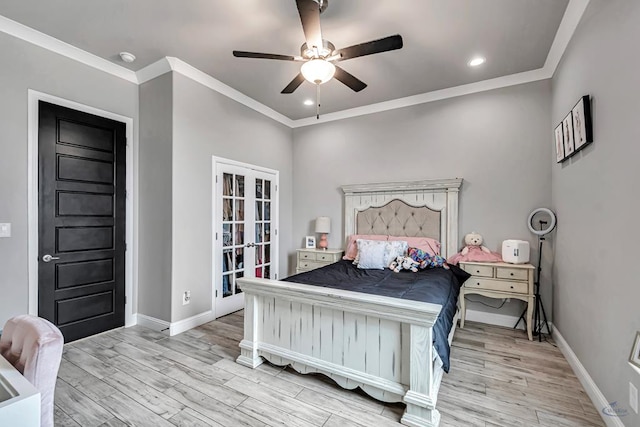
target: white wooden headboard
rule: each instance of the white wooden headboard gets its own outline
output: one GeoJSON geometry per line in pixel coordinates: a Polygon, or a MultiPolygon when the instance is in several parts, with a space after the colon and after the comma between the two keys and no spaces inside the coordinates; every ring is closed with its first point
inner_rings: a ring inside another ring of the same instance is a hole
{"type": "Polygon", "coordinates": [[[442,256],[448,257],[457,252],[460,244],[458,240],[458,196],[463,178],[445,179],[387,183],[346,185],[341,187],[345,198],[344,224],[345,238],[352,234],[388,234],[404,236],[425,236],[438,239],[441,243],[442,256]]]}

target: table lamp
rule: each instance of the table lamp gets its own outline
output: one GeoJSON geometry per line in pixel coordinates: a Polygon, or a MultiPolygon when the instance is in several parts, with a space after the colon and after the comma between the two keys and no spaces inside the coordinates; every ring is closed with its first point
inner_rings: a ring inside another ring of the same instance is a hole
{"type": "Polygon", "coordinates": [[[320,237],[319,247],[326,251],[328,246],[327,235],[330,231],[330,218],[326,216],[321,216],[316,219],[315,224],[315,233],[321,233],[321,239],[320,237]]]}

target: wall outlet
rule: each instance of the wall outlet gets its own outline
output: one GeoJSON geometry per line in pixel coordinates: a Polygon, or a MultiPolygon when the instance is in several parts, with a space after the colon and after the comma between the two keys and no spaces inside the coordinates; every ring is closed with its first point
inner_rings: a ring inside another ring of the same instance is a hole
{"type": "Polygon", "coordinates": [[[190,303],[191,295],[190,291],[184,291],[183,296],[183,305],[186,305],[190,303]]]}
{"type": "Polygon", "coordinates": [[[11,223],[0,223],[0,237],[11,237],[11,223]]]}
{"type": "Polygon", "coordinates": [[[638,413],[638,392],[637,388],[632,384],[634,383],[629,382],[629,404],[630,406],[637,415],[638,413]]]}

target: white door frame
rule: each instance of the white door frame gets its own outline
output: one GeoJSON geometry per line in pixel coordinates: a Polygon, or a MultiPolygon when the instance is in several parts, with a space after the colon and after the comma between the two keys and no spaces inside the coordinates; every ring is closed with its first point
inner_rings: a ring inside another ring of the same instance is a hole
{"type": "Polygon", "coordinates": [[[276,196],[273,202],[275,215],[272,217],[276,226],[276,231],[272,237],[273,255],[271,259],[272,270],[278,278],[279,276],[279,239],[280,235],[279,228],[279,215],[280,211],[279,202],[279,171],[272,169],[251,164],[215,156],[212,156],[212,205],[211,218],[212,230],[211,241],[212,255],[211,259],[212,283],[212,309],[214,318],[217,318],[216,307],[216,288],[215,284],[216,278],[216,263],[220,260],[215,260],[216,248],[216,240],[215,236],[217,227],[216,228],[218,214],[216,177],[217,173],[217,165],[219,164],[242,167],[248,169],[275,175],[276,196]]]}
{"type": "Polygon", "coordinates": [[[125,238],[127,250],[125,254],[125,327],[133,326],[137,323],[134,313],[133,301],[137,299],[137,261],[138,257],[137,244],[137,222],[138,218],[137,205],[137,195],[138,147],[134,135],[132,118],[110,112],[37,91],[29,89],[28,94],[28,266],[28,314],[38,315],[38,250],[39,246],[38,225],[38,158],[39,154],[38,139],[38,102],[43,101],[125,123],[127,143],[126,150],[126,221],[125,238]]]}

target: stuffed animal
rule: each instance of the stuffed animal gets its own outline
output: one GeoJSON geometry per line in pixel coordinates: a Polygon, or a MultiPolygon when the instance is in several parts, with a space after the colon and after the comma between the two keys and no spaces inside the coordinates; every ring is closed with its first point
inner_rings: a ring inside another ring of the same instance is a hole
{"type": "Polygon", "coordinates": [[[450,269],[446,262],[446,259],[439,255],[433,255],[421,249],[417,248],[409,248],[408,252],[408,256],[418,263],[420,269],[432,268],[441,267],[445,269],[450,269]]]}
{"type": "Polygon", "coordinates": [[[398,256],[396,259],[391,262],[388,268],[393,271],[397,273],[398,272],[402,269],[402,262],[404,257],[402,256],[398,256]]]}
{"type": "Polygon", "coordinates": [[[466,234],[464,240],[466,246],[458,253],[451,256],[447,261],[448,264],[455,265],[462,261],[479,262],[501,262],[502,259],[500,254],[492,252],[486,247],[482,245],[483,239],[481,235],[475,232],[466,234]]]}
{"type": "Polygon", "coordinates": [[[412,258],[408,257],[404,257],[403,261],[402,262],[402,268],[414,272],[414,273],[418,271],[418,267],[419,263],[413,260],[412,258]]]}
{"type": "Polygon", "coordinates": [[[409,270],[413,272],[417,272],[419,263],[415,261],[410,257],[398,256],[395,260],[390,263],[389,268],[393,271],[397,273],[404,269],[409,270]]]}
{"type": "Polygon", "coordinates": [[[474,231],[470,233],[466,234],[464,239],[466,246],[462,249],[461,253],[463,256],[468,254],[470,250],[474,247],[479,247],[483,252],[488,253],[492,252],[486,247],[482,245],[483,241],[483,237],[479,234],[474,231]]]}

